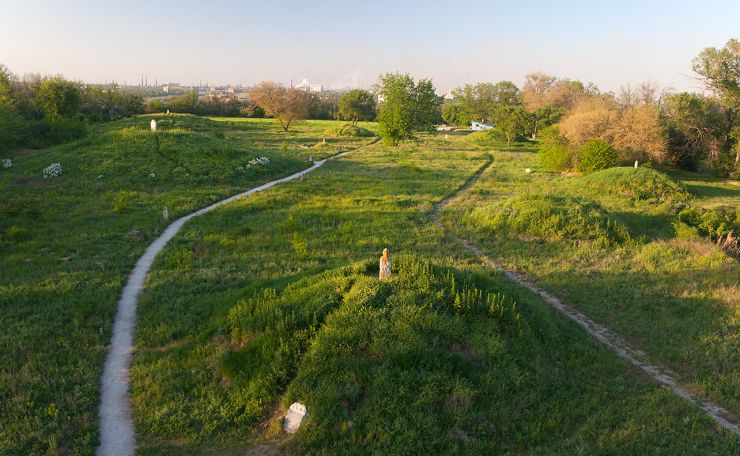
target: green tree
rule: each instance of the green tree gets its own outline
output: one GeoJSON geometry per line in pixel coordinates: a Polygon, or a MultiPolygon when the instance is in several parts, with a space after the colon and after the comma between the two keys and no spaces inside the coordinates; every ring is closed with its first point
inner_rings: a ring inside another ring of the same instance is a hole
{"type": "Polygon", "coordinates": [[[77,83],[66,80],[60,76],[56,76],[45,80],[41,83],[36,94],[35,103],[48,119],[54,121],[63,118],[68,118],[77,115],[81,100],[80,88],[77,83]]]}
{"type": "Polygon", "coordinates": [[[496,109],[494,116],[496,124],[496,128],[500,130],[506,137],[508,146],[510,146],[513,140],[523,134],[526,128],[527,124],[531,122],[531,117],[520,105],[502,105],[496,109]]]}
{"type": "Polygon", "coordinates": [[[509,81],[502,81],[497,83],[480,83],[473,85],[469,84],[457,89],[453,92],[464,108],[468,121],[473,120],[484,120],[489,122],[493,122],[495,118],[496,110],[503,106],[517,105],[521,104],[521,99],[519,91],[516,85],[509,81]]]}
{"type": "Polygon", "coordinates": [[[376,113],[376,102],[374,97],[370,92],[359,89],[354,89],[341,95],[339,99],[339,104],[338,113],[341,120],[351,120],[353,126],[360,120],[364,120],[369,121],[374,120],[376,113]]]}
{"type": "Polygon", "coordinates": [[[697,168],[699,160],[707,158],[711,161],[716,161],[719,157],[719,150],[723,134],[727,130],[726,119],[722,107],[715,99],[694,93],[682,92],[668,97],[666,101],[665,114],[667,118],[670,157],[669,161],[674,165],[686,169],[693,170],[697,168]]]}
{"type": "Polygon", "coordinates": [[[465,109],[461,103],[453,101],[442,104],[441,113],[443,121],[447,124],[462,127],[469,125],[470,119],[465,114],[465,109]]]}
{"type": "Polygon", "coordinates": [[[389,73],[381,76],[378,85],[378,98],[381,102],[377,119],[379,123],[379,133],[386,143],[396,145],[405,140],[416,140],[415,131],[433,131],[441,102],[441,98],[437,95],[430,79],[421,79],[416,84],[409,74],[389,73]]]}
{"type": "Polygon", "coordinates": [[[543,106],[531,112],[530,119],[530,128],[532,139],[537,139],[539,131],[555,124],[562,118],[566,111],[564,108],[548,106],[543,106]]]}
{"type": "Polygon", "coordinates": [[[730,38],[723,49],[705,48],[693,61],[693,70],[701,76],[707,88],[717,96],[725,111],[726,120],[725,124],[723,149],[728,153],[735,152],[734,163],[735,172],[740,166],[740,147],[736,147],[736,140],[732,132],[738,124],[737,113],[740,108],[740,41],[730,38]]]}

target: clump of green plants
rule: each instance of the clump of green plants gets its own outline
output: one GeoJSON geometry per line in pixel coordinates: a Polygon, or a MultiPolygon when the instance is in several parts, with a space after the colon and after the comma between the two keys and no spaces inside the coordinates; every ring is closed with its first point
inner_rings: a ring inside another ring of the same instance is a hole
{"type": "Polygon", "coordinates": [[[521,238],[535,238],[551,240],[593,240],[603,244],[621,243],[629,238],[628,230],[623,224],[611,218],[605,210],[595,203],[574,197],[539,194],[524,194],[507,199],[493,206],[483,207],[473,210],[470,216],[471,223],[477,227],[510,236],[517,236],[521,238]]]}
{"type": "Polygon", "coordinates": [[[324,133],[328,136],[335,137],[374,137],[375,133],[367,129],[354,125],[350,123],[346,123],[338,126],[333,126],[326,129],[324,133]]]}
{"type": "Polygon", "coordinates": [[[674,224],[678,232],[685,236],[690,233],[700,236],[707,237],[713,240],[731,234],[738,235],[740,232],[740,209],[730,207],[722,206],[710,209],[706,209],[689,206],[680,211],[674,224]]]}
{"type": "Polygon", "coordinates": [[[573,164],[573,155],[568,145],[567,139],[560,135],[556,127],[549,127],[540,132],[539,139],[539,161],[545,170],[559,172],[565,171],[571,168],[573,164]]]}
{"type": "Polygon", "coordinates": [[[482,130],[474,132],[468,135],[468,139],[481,143],[500,142],[506,142],[507,140],[506,136],[500,129],[496,128],[492,128],[490,129],[482,130]]]}
{"type": "Polygon", "coordinates": [[[613,167],[618,165],[619,160],[617,152],[609,142],[601,139],[591,139],[584,144],[579,151],[576,163],[577,170],[584,173],[588,173],[613,167]]]}
{"type": "Polygon", "coordinates": [[[574,181],[573,186],[584,187],[601,194],[605,193],[622,195],[639,200],[653,201],[661,203],[665,202],[675,204],[685,202],[690,199],[690,195],[683,186],[663,173],[647,167],[614,167],[584,176],[574,181]]]}

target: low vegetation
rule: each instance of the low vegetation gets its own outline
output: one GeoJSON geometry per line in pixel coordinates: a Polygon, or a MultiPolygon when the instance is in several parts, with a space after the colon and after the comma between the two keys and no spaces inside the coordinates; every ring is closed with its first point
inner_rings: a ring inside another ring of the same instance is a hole
{"type": "Polygon", "coordinates": [[[526,451],[535,454],[584,452],[626,454],[649,450],[659,444],[673,448],[731,454],[739,444],[693,408],[638,375],[569,322],[557,317],[544,303],[489,270],[483,270],[429,220],[434,204],[455,190],[483,164],[488,154],[462,136],[446,139],[421,136],[423,142],[390,147],[377,144],[328,163],[301,181],[292,182],[192,221],[157,260],[141,301],[132,389],[140,453],[246,452],[251,446],[287,453],[455,453],[500,453],[526,451]],[[307,404],[309,417],[295,438],[286,439],[281,429],[283,413],[294,400],[307,404]],[[378,282],[376,260],[384,247],[390,247],[397,276],[389,282],[378,282]],[[491,306],[465,305],[477,301],[465,287],[495,294],[504,315],[484,311],[491,306]]]}
{"type": "Polygon", "coordinates": [[[677,372],[682,381],[701,395],[722,404],[727,410],[736,411],[740,406],[736,328],[740,268],[736,254],[727,244],[727,233],[738,233],[737,211],[740,189],[734,182],[696,173],[673,173],[671,177],[660,171],[643,167],[616,167],[582,176],[562,176],[540,171],[537,154],[522,150],[495,152],[493,167],[443,215],[446,223],[462,235],[473,239],[492,258],[509,268],[519,270],[594,319],[624,336],[651,357],[677,372]],[[593,215],[583,223],[584,213],[593,215]],[[601,236],[618,242],[603,242],[601,236]]]}
{"type": "MultiPolygon", "coordinates": [[[[96,125],[93,133],[84,140],[13,160],[12,167],[0,171],[0,263],[4,266],[0,284],[1,323],[4,330],[0,334],[0,382],[3,386],[0,396],[0,451],[14,454],[71,453],[90,454],[96,448],[99,377],[121,288],[138,257],[168,223],[162,217],[163,208],[168,207],[171,220],[222,198],[310,166],[307,157],[321,158],[335,153],[334,149],[325,151],[305,150],[299,144],[315,140],[329,124],[325,122],[305,123],[287,135],[277,135],[272,121],[227,119],[217,121],[189,116],[155,116],[160,125],[156,136],[149,130],[149,116],[96,125]],[[44,178],[43,171],[56,162],[62,171],[58,176],[44,178]],[[266,163],[245,166],[262,157],[269,157],[266,163]],[[223,131],[224,138],[215,137],[212,131],[223,131]]],[[[354,147],[368,140],[338,140],[337,145],[354,147]]],[[[178,262],[190,258],[184,253],[178,262]]]]}

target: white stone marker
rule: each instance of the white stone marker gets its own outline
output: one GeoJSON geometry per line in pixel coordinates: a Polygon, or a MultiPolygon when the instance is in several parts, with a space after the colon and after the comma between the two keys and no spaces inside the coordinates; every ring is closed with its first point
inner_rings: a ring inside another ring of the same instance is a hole
{"type": "Polygon", "coordinates": [[[151,131],[156,132],[157,128],[157,124],[156,120],[152,119],[150,123],[150,125],[151,131]]]}
{"type": "Polygon", "coordinates": [[[634,168],[637,169],[638,167],[638,161],[636,160],[634,164],[634,168]]]}
{"type": "Polygon", "coordinates": [[[163,219],[165,222],[168,221],[169,217],[169,212],[167,207],[164,207],[162,213],[163,219]]]}
{"type": "Polygon", "coordinates": [[[285,417],[284,422],[284,431],[291,434],[296,432],[300,426],[303,420],[307,415],[307,411],[305,405],[298,402],[294,402],[290,407],[288,412],[285,417]]]}

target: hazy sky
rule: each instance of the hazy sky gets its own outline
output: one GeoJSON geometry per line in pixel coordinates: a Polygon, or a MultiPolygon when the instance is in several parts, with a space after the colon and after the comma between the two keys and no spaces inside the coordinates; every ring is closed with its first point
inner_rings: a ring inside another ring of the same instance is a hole
{"type": "Polygon", "coordinates": [[[354,1],[350,0],[168,1],[0,0],[0,61],[16,73],[62,74],[69,78],[93,82],[111,81],[138,83],[142,74],[148,75],[150,83],[171,81],[250,84],[263,80],[298,83],[302,78],[329,86],[370,86],[381,72],[406,71],[417,77],[431,77],[440,92],[468,82],[511,80],[520,86],[527,72],[538,71],[593,82],[605,90],[617,90],[621,85],[649,80],[681,90],[697,88],[690,69],[691,59],[706,46],[721,47],[731,37],[740,37],[740,0],[644,0],[478,1],[394,0],[354,1]]]}

